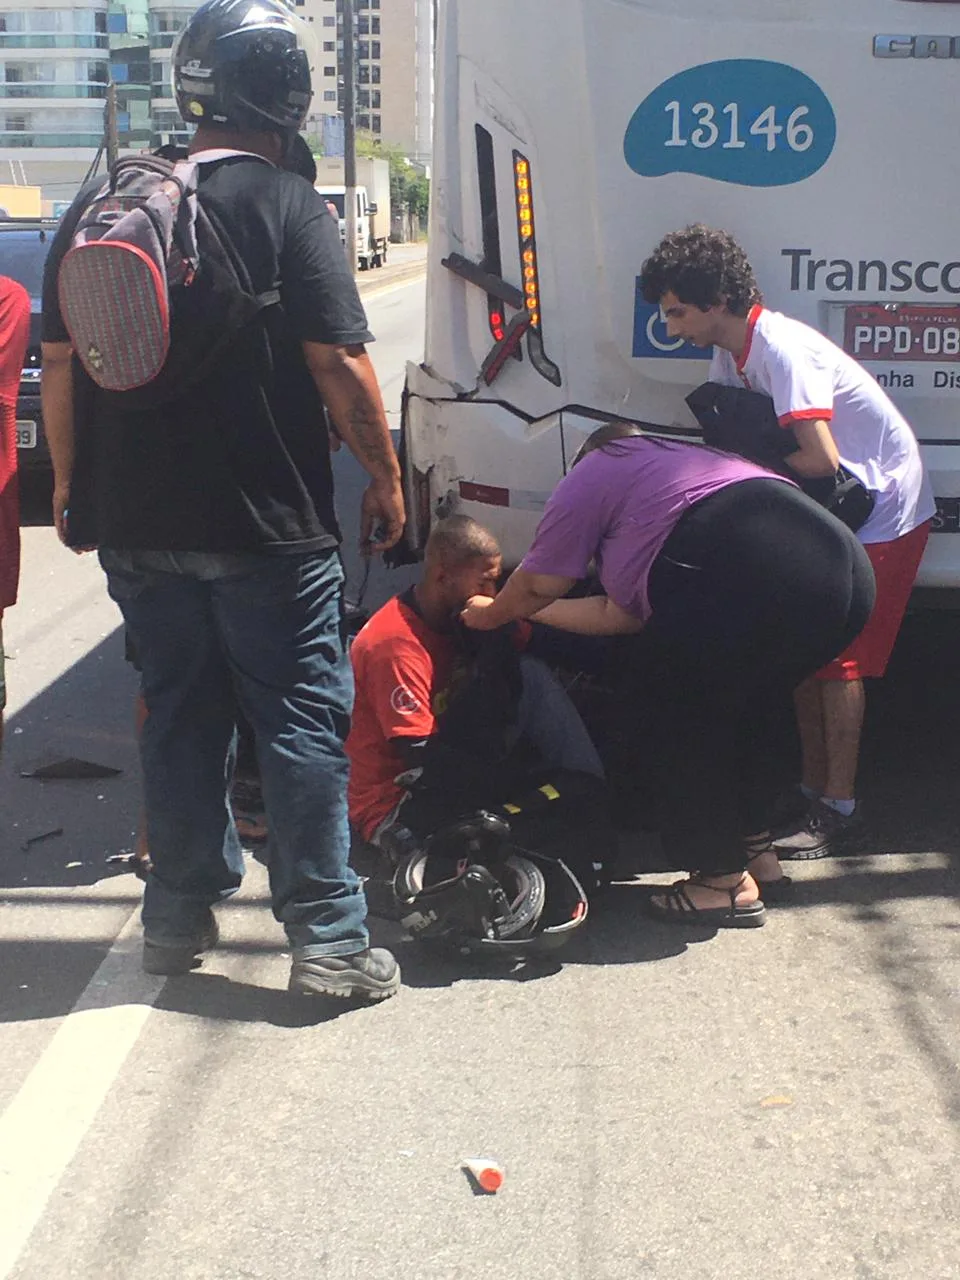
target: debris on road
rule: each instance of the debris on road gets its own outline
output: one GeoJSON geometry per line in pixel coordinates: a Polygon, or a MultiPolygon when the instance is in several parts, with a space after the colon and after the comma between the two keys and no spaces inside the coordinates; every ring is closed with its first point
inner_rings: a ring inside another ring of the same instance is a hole
{"type": "Polygon", "coordinates": [[[118,776],[122,773],[121,769],[77,758],[69,757],[36,768],[21,771],[20,777],[41,780],[80,780],[108,778],[118,776]]]}
{"type": "Polygon", "coordinates": [[[152,862],[148,853],[142,853],[136,850],[123,850],[118,853],[107,855],[104,861],[109,865],[120,866],[132,871],[139,879],[144,880],[152,869],[152,862]]]}
{"type": "Polygon", "coordinates": [[[476,1187],[481,1191],[487,1194],[496,1194],[502,1186],[504,1179],[504,1172],[501,1166],[491,1159],[477,1157],[464,1159],[461,1166],[476,1187]]]}
{"type": "Polygon", "coordinates": [[[33,846],[52,838],[62,836],[64,832],[62,827],[58,827],[27,838],[21,846],[22,852],[29,852],[33,846]]]}
{"type": "Polygon", "coordinates": [[[762,1099],[759,1105],[763,1109],[783,1109],[794,1105],[794,1099],[787,1095],[773,1095],[762,1099]]]}

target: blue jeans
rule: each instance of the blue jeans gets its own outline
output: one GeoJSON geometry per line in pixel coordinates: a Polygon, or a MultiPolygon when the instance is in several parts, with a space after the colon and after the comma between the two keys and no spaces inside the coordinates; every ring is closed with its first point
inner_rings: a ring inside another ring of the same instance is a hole
{"type": "Polygon", "coordinates": [[[142,923],[155,938],[189,938],[205,925],[209,906],[238,890],[244,863],[227,794],[234,759],[236,706],[240,706],[253,727],[270,832],[269,863],[273,909],[298,956],[349,955],[367,948],[366,903],[358,878],[350,867],[346,798],[348,766],[344,748],[352,706],[352,675],[341,626],[342,565],[335,550],[301,556],[213,555],[202,553],[101,551],[110,594],[120,608],[139,657],[148,716],[141,739],[147,826],[153,869],[145,888],[142,923]]]}
{"type": "Polygon", "coordinates": [[[554,673],[539,658],[523,655],[520,659],[522,689],[518,711],[518,727],[523,736],[535,747],[544,764],[550,767],[584,773],[604,779],[604,768],[596,748],[576,708],[554,673]]]}

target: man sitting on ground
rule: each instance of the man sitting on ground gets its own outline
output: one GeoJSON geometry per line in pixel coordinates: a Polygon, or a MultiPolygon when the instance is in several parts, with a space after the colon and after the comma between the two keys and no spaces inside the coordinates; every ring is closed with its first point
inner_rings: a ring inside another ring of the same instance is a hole
{"type": "Polygon", "coordinates": [[[514,841],[538,852],[562,856],[588,892],[600,884],[612,851],[602,763],[579,715],[560,683],[542,662],[522,652],[529,637],[529,624],[486,634],[466,633],[457,618],[470,597],[494,596],[502,568],[500,549],[493,535],[469,517],[455,516],[437,525],[427,542],[423,581],[383,606],[359,632],[352,649],[356,696],[352,730],[346,746],[351,763],[349,810],[353,828],[394,862],[440,829],[477,810],[492,811],[509,823],[514,841]]]}

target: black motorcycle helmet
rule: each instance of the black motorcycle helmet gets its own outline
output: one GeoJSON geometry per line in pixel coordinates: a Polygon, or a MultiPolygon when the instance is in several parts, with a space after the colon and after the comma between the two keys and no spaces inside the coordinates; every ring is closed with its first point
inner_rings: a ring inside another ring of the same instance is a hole
{"type": "Polygon", "coordinates": [[[495,815],[482,811],[453,823],[402,859],[394,872],[393,891],[398,920],[414,938],[468,954],[521,956],[555,951],[586,921],[589,903],[580,882],[563,861],[510,845],[510,827],[495,815]]]}
{"type": "Polygon", "coordinates": [[[311,75],[315,44],[311,29],[279,0],[209,0],[196,11],[178,37],[172,53],[175,95],[180,113],[187,124],[209,123],[241,131],[276,131],[289,140],[303,126],[312,96],[311,75]]]}

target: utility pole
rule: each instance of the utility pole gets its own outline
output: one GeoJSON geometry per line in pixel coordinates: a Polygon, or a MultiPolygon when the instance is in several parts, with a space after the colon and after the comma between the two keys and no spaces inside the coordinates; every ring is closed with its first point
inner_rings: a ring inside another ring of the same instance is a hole
{"type": "Polygon", "coordinates": [[[107,88],[107,95],[104,110],[104,133],[106,157],[108,169],[112,169],[118,158],[119,144],[117,105],[117,91],[115,83],[111,81],[107,88]]]}
{"type": "Polygon", "coordinates": [[[356,53],[354,22],[354,0],[342,0],[343,36],[344,114],[344,176],[345,188],[344,207],[345,229],[345,250],[351,271],[356,274],[358,261],[357,228],[356,129],[356,53]]]}

